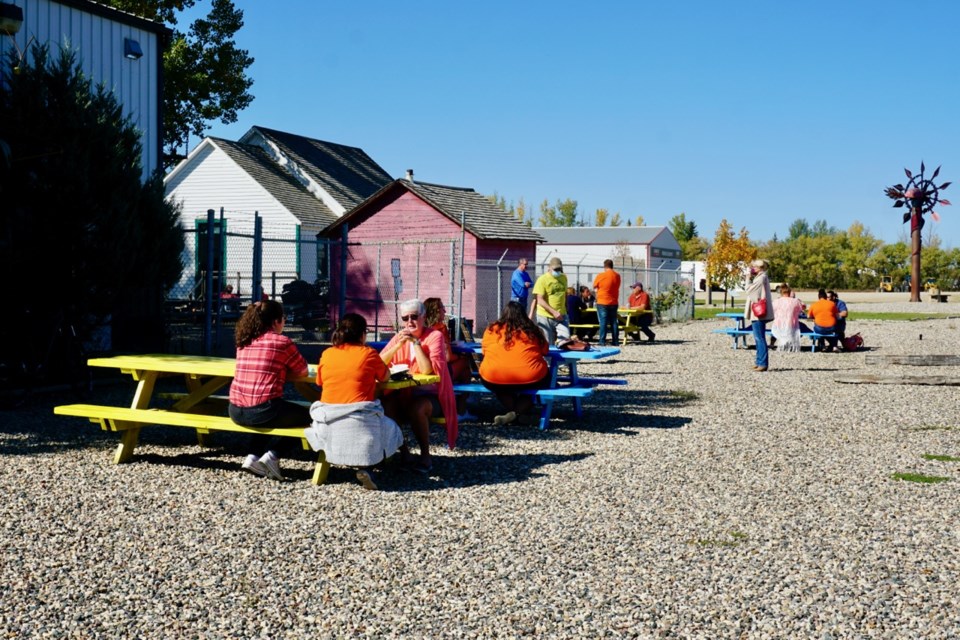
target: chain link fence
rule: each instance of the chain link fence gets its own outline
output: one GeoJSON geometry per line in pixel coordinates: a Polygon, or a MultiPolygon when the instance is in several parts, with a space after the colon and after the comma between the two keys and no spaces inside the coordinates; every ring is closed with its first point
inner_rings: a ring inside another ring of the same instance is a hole
{"type": "MultiPolygon", "coordinates": [[[[308,357],[320,351],[337,319],[345,313],[359,313],[367,319],[373,340],[387,339],[399,326],[398,303],[408,299],[440,298],[454,321],[451,326],[454,339],[480,336],[488,325],[496,320],[511,296],[511,278],[516,266],[514,259],[463,261],[461,242],[458,238],[412,241],[348,242],[346,238],[335,240],[302,236],[298,227],[276,227],[264,232],[260,216],[209,212],[206,220],[199,221],[194,229],[185,230],[184,271],[180,281],[167,293],[166,318],[169,352],[232,356],[234,324],[247,304],[265,298],[282,301],[287,315],[286,332],[308,357]],[[222,297],[229,285],[234,297],[222,297]]],[[[625,307],[632,283],[643,282],[650,296],[659,322],[693,318],[694,273],[623,266],[616,268],[622,279],[620,302],[625,307]]],[[[569,285],[577,292],[580,286],[590,287],[602,264],[564,265],[569,285]]],[[[538,275],[538,266],[531,263],[527,268],[534,281],[538,275]]]]}

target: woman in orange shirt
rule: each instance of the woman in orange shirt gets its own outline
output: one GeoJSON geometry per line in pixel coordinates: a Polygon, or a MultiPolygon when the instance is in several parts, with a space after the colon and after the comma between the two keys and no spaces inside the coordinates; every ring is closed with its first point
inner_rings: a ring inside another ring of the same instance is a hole
{"type": "MultiPolygon", "coordinates": [[[[389,370],[377,351],[364,344],[367,328],[365,319],[357,314],[350,313],[345,315],[338,324],[332,338],[332,347],[323,351],[317,370],[316,383],[322,387],[321,399],[311,405],[310,412],[313,423],[304,433],[314,450],[324,450],[328,462],[347,466],[368,467],[377,464],[403,446],[403,438],[398,425],[384,414],[383,408],[376,396],[377,383],[389,379],[389,370]]],[[[368,489],[377,489],[368,471],[359,469],[356,478],[368,489]]]]}
{"type": "Polygon", "coordinates": [[[487,328],[482,339],[482,349],[484,356],[479,369],[482,383],[494,393],[507,410],[507,414],[495,416],[494,424],[501,425],[512,423],[519,413],[529,411],[533,406],[532,396],[520,392],[528,390],[545,388],[549,383],[549,368],[544,356],[548,353],[548,344],[539,328],[526,314],[525,310],[518,302],[512,301],[507,304],[499,319],[487,328]]]}

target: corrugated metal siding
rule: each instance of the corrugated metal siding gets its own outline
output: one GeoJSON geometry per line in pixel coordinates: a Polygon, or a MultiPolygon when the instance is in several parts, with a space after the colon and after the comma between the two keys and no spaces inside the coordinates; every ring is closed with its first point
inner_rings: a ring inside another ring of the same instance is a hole
{"type": "MultiPolygon", "coordinates": [[[[88,13],[78,8],[63,5],[51,0],[13,0],[24,12],[24,22],[19,32],[13,36],[21,50],[25,47],[28,39],[33,35],[35,43],[48,44],[52,55],[58,55],[61,46],[69,46],[76,51],[81,68],[95,83],[102,83],[115,94],[123,106],[123,111],[142,132],[142,161],[144,179],[159,168],[161,125],[159,118],[159,80],[162,61],[158,34],[88,13]],[[140,60],[130,60],[124,57],[124,38],[132,38],[140,43],[144,53],[140,60]]],[[[15,48],[4,33],[0,40],[0,53],[6,58],[8,51],[15,48]]]]}

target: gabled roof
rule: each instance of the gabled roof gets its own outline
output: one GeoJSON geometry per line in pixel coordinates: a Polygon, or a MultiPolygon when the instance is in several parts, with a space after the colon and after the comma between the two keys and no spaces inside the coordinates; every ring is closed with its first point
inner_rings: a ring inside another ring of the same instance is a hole
{"type": "Polygon", "coordinates": [[[657,239],[673,246],[677,242],[667,227],[663,226],[648,226],[628,227],[538,227],[534,229],[543,236],[549,244],[575,244],[579,245],[596,244],[613,244],[624,241],[630,244],[653,244],[657,239]]]}
{"type": "Polygon", "coordinates": [[[276,145],[282,153],[294,162],[346,210],[351,210],[391,181],[391,176],[361,149],[318,140],[255,125],[240,139],[240,143],[250,143],[259,136],[276,145]]]}
{"type": "Polygon", "coordinates": [[[495,204],[488,198],[469,188],[462,188],[398,179],[387,185],[367,200],[344,215],[324,232],[337,228],[343,222],[359,216],[373,206],[387,194],[400,190],[412,192],[439,212],[459,224],[464,213],[464,228],[480,240],[518,240],[538,242],[545,241],[541,235],[495,204]]]}
{"type": "Polygon", "coordinates": [[[335,221],[337,217],[326,205],[315,197],[299,182],[271,159],[269,155],[260,147],[212,137],[208,139],[219,148],[279,202],[304,225],[316,229],[322,229],[335,221]]]}

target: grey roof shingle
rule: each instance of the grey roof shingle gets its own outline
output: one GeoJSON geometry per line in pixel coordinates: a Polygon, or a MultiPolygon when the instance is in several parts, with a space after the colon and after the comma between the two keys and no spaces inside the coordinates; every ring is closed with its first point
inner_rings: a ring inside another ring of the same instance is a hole
{"type": "Polygon", "coordinates": [[[273,161],[265,151],[257,146],[211,137],[210,140],[225,153],[307,227],[321,229],[335,222],[337,217],[326,205],[315,197],[297,180],[273,161]]]}
{"type": "Polygon", "coordinates": [[[666,226],[654,226],[628,227],[536,227],[535,230],[543,236],[549,244],[614,244],[621,241],[625,241],[631,244],[649,244],[659,237],[669,244],[675,242],[666,226]]]}
{"type": "Polygon", "coordinates": [[[256,132],[277,145],[280,150],[295,162],[340,204],[349,211],[392,181],[392,177],[360,148],[331,143],[255,125],[240,141],[245,142],[256,132]]]}
{"type": "Polygon", "coordinates": [[[404,180],[396,181],[409,189],[456,222],[460,223],[460,213],[464,212],[464,226],[478,239],[524,240],[539,242],[545,241],[542,236],[494,203],[487,197],[471,189],[404,180]]]}

